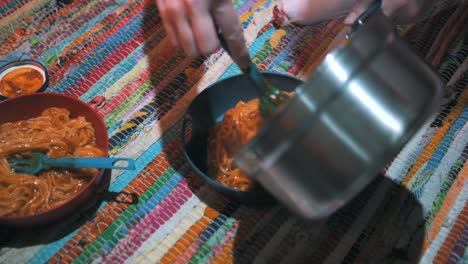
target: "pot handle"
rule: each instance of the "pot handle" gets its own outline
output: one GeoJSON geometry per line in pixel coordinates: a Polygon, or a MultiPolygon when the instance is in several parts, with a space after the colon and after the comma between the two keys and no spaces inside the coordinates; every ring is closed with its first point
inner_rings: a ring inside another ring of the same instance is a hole
{"type": "Polygon", "coordinates": [[[355,31],[358,27],[364,24],[366,19],[372,14],[376,11],[380,9],[382,4],[382,0],[376,0],[358,17],[351,27],[351,31],[355,31]]]}

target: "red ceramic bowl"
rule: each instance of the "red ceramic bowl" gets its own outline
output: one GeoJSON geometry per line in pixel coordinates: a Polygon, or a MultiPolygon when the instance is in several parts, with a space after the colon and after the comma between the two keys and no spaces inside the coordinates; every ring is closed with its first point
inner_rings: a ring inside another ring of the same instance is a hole
{"type": "MultiPolygon", "coordinates": [[[[37,117],[42,111],[50,107],[59,107],[68,109],[72,117],[83,116],[93,125],[95,131],[96,145],[103,151],[106,157],[108,154],[108,136],[107,129],[102,119],[96,111],[86,103],[75,98],[54,93],[37,93],[35,94],[25,95],[5,100],[0,102],[0,124],[37,117]]],[[[77,195],[57,207],[48,210],[34,215],[18,217],[4,217],[0,216],[0,225],[19,226],[34,226],[48,224],[56,221],[78,210],[95,197],[103,178],[104,170],[100,170],[90,181],[87,186],[80,191],[77,195]]]]}

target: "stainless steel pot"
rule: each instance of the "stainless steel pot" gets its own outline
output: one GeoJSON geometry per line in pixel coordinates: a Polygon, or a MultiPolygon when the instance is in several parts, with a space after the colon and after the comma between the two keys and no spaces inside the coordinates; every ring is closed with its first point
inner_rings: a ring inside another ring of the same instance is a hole
{"type": "Polygon", "coordinates": [[[443,83],[436,73],[401,39],[391,23],[378,8],[372,7],[358,21],[347,36],[349,41],[328,54],[313,75],[302,85],[296,89],[296,94],[285,107],[270,120],[256,137],[238,153],[235,161],[240,168],[257,180],[279,200],[295,212],[306,218],[317,218],[327,216],[343,205],[364,188],[401,149],[410,138],[429,119],[439,106],[442,95],[443,83]]]}

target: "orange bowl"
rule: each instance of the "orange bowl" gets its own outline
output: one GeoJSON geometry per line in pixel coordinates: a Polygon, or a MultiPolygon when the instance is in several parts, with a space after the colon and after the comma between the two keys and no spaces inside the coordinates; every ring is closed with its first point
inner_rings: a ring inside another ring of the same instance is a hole
{"type": "MultiPolygon", "coordinates": [[[[83,116],[93,125],[95,132],[96,146],[104,152],[105,156],[108,156],[108,136],[107,129],[101,117],[94,109],[84,102],[72,97],[53,93],[35,93],[21,96],[5,100],[0,102],[0,124],[33,118],[39,116],[43,110],[52,107],[59,107],[68,109],[71,113],[71,117],[83,116]]],[[[104,170],[100,170],[88,183],[85,187],[73,197],[58,206],[42,212],[33,215],[9,217],[0,216],[0,225],[19,226],[34,226],[48,224],[56,221],[75,212],[84,206],[88,202],[95,197],[100,186],[103,181],[104,170]]]]}

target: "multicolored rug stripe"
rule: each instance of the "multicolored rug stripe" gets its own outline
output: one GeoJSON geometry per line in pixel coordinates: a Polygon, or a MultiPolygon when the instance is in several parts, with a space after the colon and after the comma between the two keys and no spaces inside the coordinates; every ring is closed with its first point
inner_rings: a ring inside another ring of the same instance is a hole
{"type": "MultiPolygon", "coordinates": [[[[205,185],[185,160],[181,152],[181,123],[186,107],[195,96],[213,82],[241,72],[221,50],[209,57],[192,60],[170,45],[153,0],[115,0],[99,1],[55,0],[4,0],[0,4],[0,56],[9,59],[27,56],[42,62],[49,68],[51,82],[48,91],[73,95],[94,106],[104,118],[110,135],[111,154],[136,158],[137,171],[111,174],[108,192],[87,210],[53,226],[35,230],[1,230],[0,263],[358,263],[468,263],[468,124],[468,27],[468,1],[438,0],[430,14],[417,23],[400,28],[401,34],[418,53],[437,70],[446,84],[443,104],[440,111],[402,150],[384,172],[348,205],[327,219],[304,221],[292,215],[283,207],[252,208],[227,199],[205,185]]],[[[306,27],[287,26],[277,30],[272,23],[272,9],[277,3],[272,0],[234,0],[254,60],[262,70],[289,74],[304,79],[310,74],[323,57],[331,41],[344,27],[337,19],[306,27]]]]}

